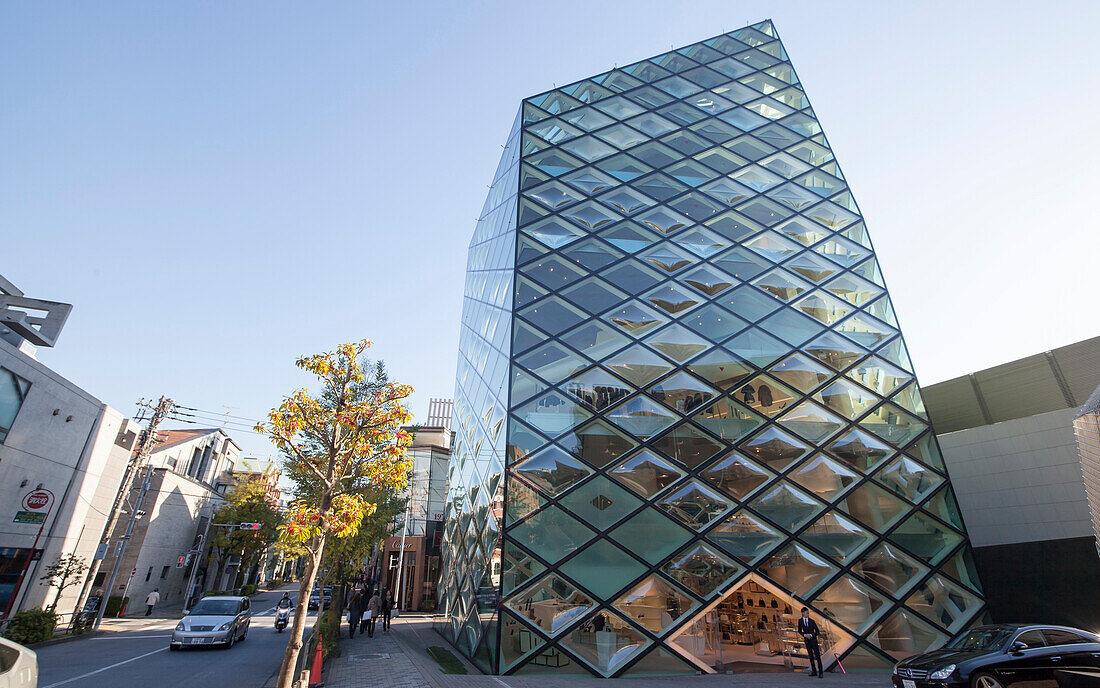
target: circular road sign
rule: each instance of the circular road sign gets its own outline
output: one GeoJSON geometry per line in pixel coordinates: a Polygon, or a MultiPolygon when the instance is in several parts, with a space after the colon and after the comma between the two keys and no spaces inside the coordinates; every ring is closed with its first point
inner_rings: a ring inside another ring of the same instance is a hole
{"type": "Polygon", "coordinates": [[[41,510],[45,508],[49,505],[52,495],[49,491],[40,489],[28,493],[24,498],[22,503],[24,508],[28,510],[41,510]]]}

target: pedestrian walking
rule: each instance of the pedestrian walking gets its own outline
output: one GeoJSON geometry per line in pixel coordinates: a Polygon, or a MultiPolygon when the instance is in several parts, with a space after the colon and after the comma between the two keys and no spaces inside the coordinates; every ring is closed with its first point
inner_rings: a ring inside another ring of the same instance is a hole
{"type": "Polygon", "coordinates": [[[809,617],[809,610],[806,606],[801,609],[801,617],[798,622],[798,631],[803,637],[810,661],[810,676],[814,675],[815,661],[816,663],[816,674],[818,678],[823,678],[823,668],[819,644],[819,637],[820,633],[819,628],[815,621],[809,617]]]}
{"type": "Polygon", "coordinates": [[[373,637],[377,618],[381,612],[382,604],[380,595],[376,592],[370,598],[367,607],[367,613],[368,617],[367,621],[368,637],[373,637]]]}
{"type": "Polygon", "coordinates": [[[391,593],[385,588],[383,588],[381,598],[381,608],[383,624],[383,631],[388,632],[390,626],[393,607],[393,599],[391,593]]]}
{"type": "Polygon", "coordinates": [[[348,601],[347,609],[349,630],[349,638],[353,638],[357,629],[360,625],[363,612],[363,601],[362,594],[358,589],[354,589],[352,594],[348,601]]]}
{"type": "Polygon", "coordinates": [[[150,616],[156,604],[158,604],[160,599],[159,588],[154,588],[152,592],[150,592],[146,599],[146,604],[147,608],[145,616],[150,616]]]}

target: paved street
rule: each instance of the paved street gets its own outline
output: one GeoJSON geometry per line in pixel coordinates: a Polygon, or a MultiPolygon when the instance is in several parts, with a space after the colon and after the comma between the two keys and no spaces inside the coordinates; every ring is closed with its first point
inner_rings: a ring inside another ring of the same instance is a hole
{"type": "MultiPolygon", "coordinates": [[[[108,632],[102,636],[43,647],[37,650],[40,673],[38,688],[98,688],[108,685],[114,688],[180,687],[225,688],[259,688],[277,671],[289,633],[276,633],[273,627],[274,605],[285,589],[295,598],[297,586],[252,596],[253,617],[246,639],[229,650],[214,648],[197,648],[179,652],[168,652],[170,634],[181,616],[151,619],[140,616],[129,619],[105,621],[102,628],[108,632]]],[[[166,616],[172,610],[162,610],[161,617],[166,616]]]]}

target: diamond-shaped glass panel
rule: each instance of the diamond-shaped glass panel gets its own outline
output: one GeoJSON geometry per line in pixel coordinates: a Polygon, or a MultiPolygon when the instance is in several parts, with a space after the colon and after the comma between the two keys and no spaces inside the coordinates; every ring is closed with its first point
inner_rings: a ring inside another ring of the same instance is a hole
{"type": "Polygon", "coordinates": [[[675,557],[663,566],[661,571],[695,594],[705,599],[729,583],[743,572],[744,568],[720,553],[712,547],[700,542],[675,557]]]}
{"type": "Polygon", "coordinates": [[[857,482],[861,476],[855,471],[841,463],[823,454],[818,454],[790,473],[789,478],[800,486],[826,501],[832,502],[835,497],[857,482]]]}
{"type": "Polygon", "coordinates": [[[833,619],[857,633],[862,633],[872,626],[875,620],[891,606],[889,600],[866,584],[850,576],[846,575],[838,579],[831,585],[816,596],[815,601],[817,605],[830,611],[833,619]]]}
{"type": "Polygon", "coordinates": [[[650,387],[647,391],[650,396],[685,415],[700,407],[716,396],[716,391],[708,385],[682,371],[680,371],[650,387]]]}
{"type": "Polygon", "coordinates": [[[978,611],[982,605],[982,601],[975,594],[937,574],[933,574],[931,577],[918,586],[906,601],[907,606],[933,620],[953,633],[961,630],[965,625],[978,611]]]}
{"type": "Polygon", "coordinates": [[[658,434],[677,421],[677,416],[666,408],[646,397],[640,395],[622,404],[605,415],[608,419],[624,430],[642,439],[648,438],[658,434]]]}
{"type": "Polygon", "coordinates": [[[571,429],[591,417],[591,413],[578,404],[556,391],[552,391],[522,406],[514,411],[515,415],[528,424],[550,437],[555,437],[571,429]]]}
{"type": "Polygon", "coordinates": [[[829,561],[799,543],[795,542],[790,544],[759,565],[759,570],[783,588],[800,597],[806,598],[837,570],[829,561]]]}
{"type": "Polygon", "coordinates": [[[916,461],[904,455],[899,455],[881,468],[875,475],[876,479],[898,494],[914,502],[919,502],[931,493],[944,482],[944,478],[937,473],[925,467],[916,461]]]}
{"type": "Polygon", "coordinates": [[[684,423],[652,443],[653,447],[667,456],[692,469],[709,459],[723,449],[723,445],[690,424],[684,423]]]}
{"type": "Polygon", "coordinates": [[[656,635],[660,635],[696,608],[697,603],[661,576],[652,574],[620,597],[613,603],[614,607],[636,623],[656,635]]]}
{"type": "Polygon", "coordinates": [[[900,598],[908,590],[927,572],[927,567],[897,548],[885,542],[881,542],[858,559],[852,567],[853,573],[900,598]]]}
{"type": "MultiPolygon", "coordinates": [[[[804,292],[812,288],[811,284],[784,270],[776,268],[755,279],[752,283],[758,288],[785,302],[791,301],[804,292]]],[[[761,237],[766,238],[766,234],[761,237]]]]}
{"type": "Polygon", "coordinates": [[[885,532],[912,508],[896,496],[874,483],[867,482],[848,493],[838,503],[839,508],[859,521],[881,533],[885,532]]]}
{"type": "Polygon", "coordinates": [[[562,638],[561,644],[575,654],[605,677],[609,677],[650,645],[651,641],[617,614],[605,610],[600,612],[592,623],[592,627],[580,626],[562,638]],[[601,630],[592,630],[598,625],[601,630]]]}
{"type": "Polygon", "coordinates": [[[656,354],[639,346],[633,346],[606,360],[605,365],[619,375],[639,388],[646,386],[654,380],[672,370],[673,366],[656,354]]]}
{"type": "Polygon", "coordinates": [[[556,635],[595,606],[593,600],[562,578],[554,574],[550,575],[505,603],[510,609],[525,618],[550,636],[556,635]]]}
{"type": "Polygon", "coordinates": [[[817,358],[836,370],[843,370],[866,355],[866,351],[849,340],[832,332],[825,332],[815,338],[801,347],[802,350],[817,358]]]}
{"type": "Polygon", "coordinates": [[[810,401],[804,401],[782,415],[778,422],[782,426],[787,429],[815,444],[821,442],[841,429],[845,426],[845,420],[810,401]]]}
{"type": "Polygon", "coordinates": [[[570,456],[556,446],[552,445],[512,468],[516,474],[523,477],[551,497],[557,496],[588,476],[592,473],[591,469],[570,456]]]}
{"type": "Polygon", "coordinates": [[[697,480],[691,480],[660,499],[656,504],[688,526],[698,531],[703,529],[731,508],[733,504],[714,489],[697,480]]]}
{"type": "Polygon", "coordinates": [[[606,371],[600,368],[594,368],[574,378],[562,386],[563,390],[592,409],[600,411],[624,399],[632,393],[634,389],[606,371]]]}
{"type": "Polygon", "coordinates": [[[508,530],[508,537],[541,557],[552,564],[578,549],[586,542],[595,536],[595,533],[567,513],[555,506],[549,504],[541,511],[508,530]]]}
{"type": "Polygon", "coordinates": [[[775,417],[786,411],[798,397],[798,393],[790,389],[771,378],[762,375],[754,378],[743,384],[731,395],[740,402],[755,411],[769,417],[775,417]]]}
{"type": "Polygon", "coordinates": [[[611,532],[610,537],[636,555],[655,565],[684,544],[692,537],[692,532],[678,524],[656,507],[642,510],[611,532]]]}
{"type": "Polygon", "coordinates": [[[637,215],[636,220],[648,227],[663,234],[672,234],[689,225],[692,221],[662,205],[637,215]]]}
{"type": "Polygon", "coordinates": [[[599,475],[572,490],[559,500],[560,504],[587,524],[599,531],[604,531],[642,504],[637,498],[604,476],[599,475]]]}
{"type": "Polygon", "coordinates": [[[730,452],[703,470],[700,475],[705,479],[740,501],[745,499],[757,489],[771,479],[772,474],[759,465],[736,452],[730,452]]]}
{"type": "Polygon", "coordinates": [[[747,564],[751,564],[757,561],[784,539],[783,535],[760,519],[741,509],[733,517],[722,521],[706,534],[707,539],[727,552],[747,564]]]}
{"type": "Polygon", "coordinates": [[[652,330],[667,322],[667,319],[659,315],[654,309],[644,306],[637,302],[631,302],[604,315],[604,319],[616,326],[628,334],[636,337],[652,330]]]}
{"type": "Polygon", "coordinates": [[[684,475],[683,471],[670,461],[644,448],[610,471],[613,477],[644,498],[651,498],[679,479],[684,475]]]}
{"type": "Polygon", "coordinates": [[[645,566],[605,539],[600,539],[586,546],[573,557],[559,567],[562,572],[591,593],[606,600],[644,572],[645,566]]]}
{"type": "Polygon", "coordinates": [[[688,366],[688,370],[707,380],[717,387],[727,391],[732,389],[753,372],[753,367],[740,356],[716,347],[711,351],[695,360],[688,366]]]}
{"type": "Polygon", "coordinates": [[[859,552],[875,541],[877,536],[834,511],[829,511],[816,520],[799,535],[799,539],[842,564],[849,562],[859,552]]]}
{"type": "Polygon", "coordinates": [[[643,297],[646,302],[672,316],[677,316],[690,310],[702,302],[699,296],[671,282],[661,285],[643,297]]]}
{"type": "Polygon", "coordinates": [[[596,420],[571,434],[558,440],[566,449],[589,464],[598,468],[602,468],[630,451],[636,446],[635,442],[603,420],[596,420]]]}
{"type": "Polygon", "coordinates": [[[701,426],[718,437],[731,443],[738,442],[764,423],[763,419],[740,404],[728,398],[723,398],[705,406],[695,413],[693,419],[701,426]]]}
{"type": "Polygon", "coordinates": [[[644,341],[650,346],[677,362],[682,363],[696,355],[710,346],[709,342],[678,324],[674,324],[647,337],[644,341]]]}
{"type": "Polygon", "coordinates": [[[789,532],[795,530],[823,508],[821,504],[803,492],[785,483],[780,483],[753,500],[752,507],[755,511],[768,518],[789,532]]]}
{"type": "Polygon", "coordinates": [[[781,472],[792,464],[812,451],[813,447],[792,435],[774,426],[769,426],[748,440],[740,444],[741,451],[751,458],[766,465],[774,470],[781,472]]]}
{"type": "Polygon", "coordinates": [[[714,297],[731,288],[737,283],[736,279],[708,265],[703,265],[681,276],[682,281],[698,291],[710,297],[714,297]]]}

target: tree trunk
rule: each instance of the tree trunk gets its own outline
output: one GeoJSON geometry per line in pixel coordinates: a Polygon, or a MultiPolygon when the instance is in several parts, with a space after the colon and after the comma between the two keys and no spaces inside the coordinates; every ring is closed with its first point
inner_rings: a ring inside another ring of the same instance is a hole
{"type": "MultiPolygon", "coordinates": [[[[293,688],[298,677],[293,674],[302,648],[309,597],[319,569],[326,541],[326,534],[322,531],[313,541],[305,575],[301,580],[290,637],[279,672],[277,688],[293,688]]],[[[323,590],[318,611],[318,620],[323,612],[323,590]]]]}

